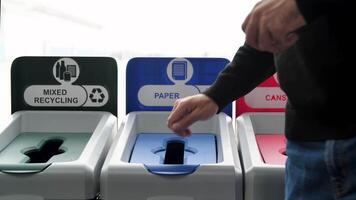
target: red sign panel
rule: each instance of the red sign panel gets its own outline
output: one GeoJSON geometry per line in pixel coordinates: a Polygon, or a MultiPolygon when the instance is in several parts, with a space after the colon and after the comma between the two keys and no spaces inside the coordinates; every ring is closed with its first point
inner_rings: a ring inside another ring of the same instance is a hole
{"type": "Polygon", "coordinates": [[[257,87],[249,93],[243,97],[242,97],[236,101],[236,116],[240,115],[247,112],[284,112],[285,108],[285,105],[287,101],[287,97],[285,93],[280,89],[278,81],[276,74],[271,77],[257,87]]]}

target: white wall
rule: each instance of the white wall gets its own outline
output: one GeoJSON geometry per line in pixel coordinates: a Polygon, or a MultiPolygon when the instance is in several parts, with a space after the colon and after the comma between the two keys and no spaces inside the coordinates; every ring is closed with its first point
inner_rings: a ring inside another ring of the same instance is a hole
{"type": "MultiPolygon", "coordinates": [[[[241,30],[241,25],[245,17],[257,0],[128,0],[30,0],[2,0],[0,39],[0,128],[5,124],[10,115],[10,66],[13,59],[19,56],[32,55],[36,56],[43,55],[98,55],[115,57],[118,63],[119,93],[123,98],[125,91],[125,80],[124,73],[126,64],[129,59],[136,56],[207,56],[232,58],[238,47],[243,44],[244,36],[241,30]]],[[[124,99],[119,99],[119,115],[124,115],[124,99]]]]}

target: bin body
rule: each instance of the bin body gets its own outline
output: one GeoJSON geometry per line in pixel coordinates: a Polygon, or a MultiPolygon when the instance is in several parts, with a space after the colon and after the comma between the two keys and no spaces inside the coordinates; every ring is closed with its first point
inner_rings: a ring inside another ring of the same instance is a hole
{"type": "Polygon", "coordinates": [[[242,162],[244,170],[245,196],[245,200],[264,200],[268,199],[279,200],[284,200],[284,185],[285,167],[286,155],[284,155],[285,145],[284,135],[284,113],[266,113],[261,112],[257,113],[247,113],[243,114],[236,119],[236,128],[240,144],[240,149],[242,157],[242,162]],[[255,139],[259,137],[259,141],[255,139]]]}
{"type": "Polygon", "coordinates": [[[193,137],[186,139],[186,149],[202,153],[194,159],[194,155],[186,155],[183,160],[183,164],[164,164],[164,158],[159,155],[154,155],[154,152],[159,150],[163,144],[171,139],[176,140],[185,140],[176,136],[167,128],[165,122],[170,112],[146,112],[133,112],[128,114],[124,127],[119,140],[115,141],[109,153],[102,170],[101,183],[101,190],[103,199],[108,200],[140,200],[144,199],[155,200],[178,200],[176,199],[197,200],[218,199],[231,200],[242,199],[242,172],[238,156],[236,139],[235,139],[231,124],[231,118],[224,114],[220,114],[205,122],[199,122],[192,126],[193,137]],[[141,144],[142,136],[146,137],[146,149],[147,153],[141,153],[146,151],[136,146],[141,144]],[[137,150],[140,155],[144,157],[136,156],[137,150]],[[205,158],[197,158],[206,154],[205,158]],[[198,140],[203,144],[198,144],[198,140]]]}
{"type": "Polygon", "coordinates": [[[99,191],[99,173],[112,140],[117,131],[117,119],[111,114],[107,112],[73,111],[21,111],[13,114],[11,123],[0,134],[0,200],[13,199],[19,200],[44,199],[48,200],[69,199],[73,200],[86,199],[94,199],[99,191]],[[51,151],[54,155],[47,155],[51,151]]]}

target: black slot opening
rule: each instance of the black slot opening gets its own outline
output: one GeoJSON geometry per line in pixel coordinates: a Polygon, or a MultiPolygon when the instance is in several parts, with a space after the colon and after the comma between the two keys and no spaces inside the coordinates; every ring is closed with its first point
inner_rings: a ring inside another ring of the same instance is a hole
{"type": "Polygon", "coordinates": [[[51,139],[46,141],[45,141],[43,145],[40,148],[36,149],[32,149],[23,153],[26,155],[30,158],[27,162],[28,163],[43,163],[47,162],[50,158],[56,155],[64,153],[64,151],[58,148],[63,144],[63,140],[59,139],[51,139]]]}
{"type": "Polygon", "coordinates": [[[179,141],[175,140],[176,141],[171,141],[167,142],[166,151],[164,160],[164,164],[184,164],[184,158],[185,144],[183,141],[179,141]]]}

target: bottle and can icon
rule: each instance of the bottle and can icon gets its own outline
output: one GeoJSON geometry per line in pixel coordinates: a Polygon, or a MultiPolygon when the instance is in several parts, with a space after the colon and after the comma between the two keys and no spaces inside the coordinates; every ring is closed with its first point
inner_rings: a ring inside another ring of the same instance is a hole
{"type": "Polygon", "coordinates": [[[78,73],[77,70],[77,65],[71,64],[66,64],[64,60],[59,60],[61,61],[57,61],[55,65],[55,75],[57,79],[62,80],[66,82],[69,82],[73,79],[71,78],[76,78],[78,73]]]}

